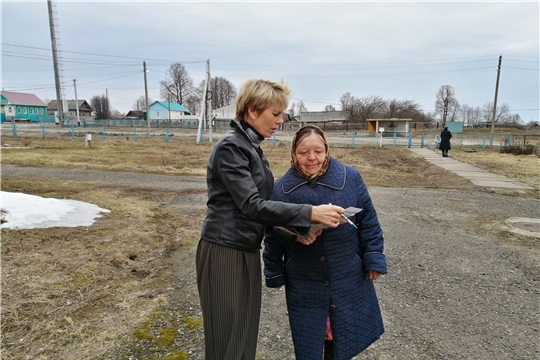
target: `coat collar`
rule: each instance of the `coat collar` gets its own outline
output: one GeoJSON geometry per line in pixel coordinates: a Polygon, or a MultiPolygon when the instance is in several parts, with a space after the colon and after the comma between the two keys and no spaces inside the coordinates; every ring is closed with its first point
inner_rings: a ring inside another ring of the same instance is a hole
{"type": "MultiPolygon", "coordinates": [[[[345,186],[346,180],[346,174],[345,165],[331,157],[328,170],[324,175],[314,182],[316,184],[338,190],[342,190],[345,186]]],[[[303,185],[309,183],[309,181],[299,175],[294,168],[290,168],[283,177],[282,180],[281,189],[284,194],[288,194],[303,185]]]]}

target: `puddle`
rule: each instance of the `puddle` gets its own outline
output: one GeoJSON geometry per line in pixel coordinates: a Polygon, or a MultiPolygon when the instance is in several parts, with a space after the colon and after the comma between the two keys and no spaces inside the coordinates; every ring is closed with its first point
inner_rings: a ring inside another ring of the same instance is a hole
{"type": "Polygon", "coordinates": [[[506,220],[507,225],[510,227],[510,231],[523,235],[533,237],[540,238],[540,219],[522,218],[510,218],[506,220]]]}

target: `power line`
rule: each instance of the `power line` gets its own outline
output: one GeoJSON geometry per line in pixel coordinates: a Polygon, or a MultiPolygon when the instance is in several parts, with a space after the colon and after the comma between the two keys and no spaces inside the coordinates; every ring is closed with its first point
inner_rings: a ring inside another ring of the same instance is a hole
{"type": "MultiPolygon", "coordinates": [[[[123,56],[92,53],[83,52],[71,51],[62,50],[63,53],[68,53],[86,55],[98,56],[107,57],[140,60],[165,61],[172,62],[180,62],[184,64],[205,63],[207,60],[185,61],[172,60],[162,59],[149,59],[134,57],[123,56]]],[[[49,48],[34,47],[30,46],[18,45],[14,44],[2,43],[2,45],[15,47],[35,49],[47,51],[51,51],[51,49],[49,48]]]]}

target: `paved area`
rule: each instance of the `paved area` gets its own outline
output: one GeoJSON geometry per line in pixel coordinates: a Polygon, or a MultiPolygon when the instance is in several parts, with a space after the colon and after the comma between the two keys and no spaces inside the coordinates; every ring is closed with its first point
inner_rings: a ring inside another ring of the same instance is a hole
{"type": "Polygon", "coordinates": [[[517,180],[509,178],[480,169],[469,164],[464,163],[449,157],[442,157],[441,153],[425,148],[418,148],[410,148],[411,151],[424,157],[428,162],[450,171],[469,180],[475,185],[485,187],[492,187],[516,189],[533,189],[530,186],[517,180]]]}

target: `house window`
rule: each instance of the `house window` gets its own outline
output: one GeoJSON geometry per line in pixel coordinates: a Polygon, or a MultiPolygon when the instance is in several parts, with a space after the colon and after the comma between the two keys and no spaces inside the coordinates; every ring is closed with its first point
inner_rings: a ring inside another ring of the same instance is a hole
{"type": "Polygon", "coordinates": [[[13,108],[12,107],[8,107],[8,112],[9,114],[13,113],[13,108]]]}
{"type": "Polygon", "coordinates": [[[40,108],[40,114],[43,115],[44,115],[44,109],[42,108],[40,108]]]}
{"type": "Polygon", "coordinates": [[[22,108],[20,106],[16,109],[18,109],[18,114],[22,114],[22,108]]]}
{"type": "Polygon", "coordinates": [[[156,116],[159,117],[160,116],[160,112],[158,110],[156,116]]]}
{"type": "Polygon", "coordinates": [[[30,114],[34,114],[34,108],[30,108],[30,114]]]}
{"type": "Polygon", "coordinates": [[[23,113],[26,114],[27,114],[27,107],[23,107],[23,113]]]}

